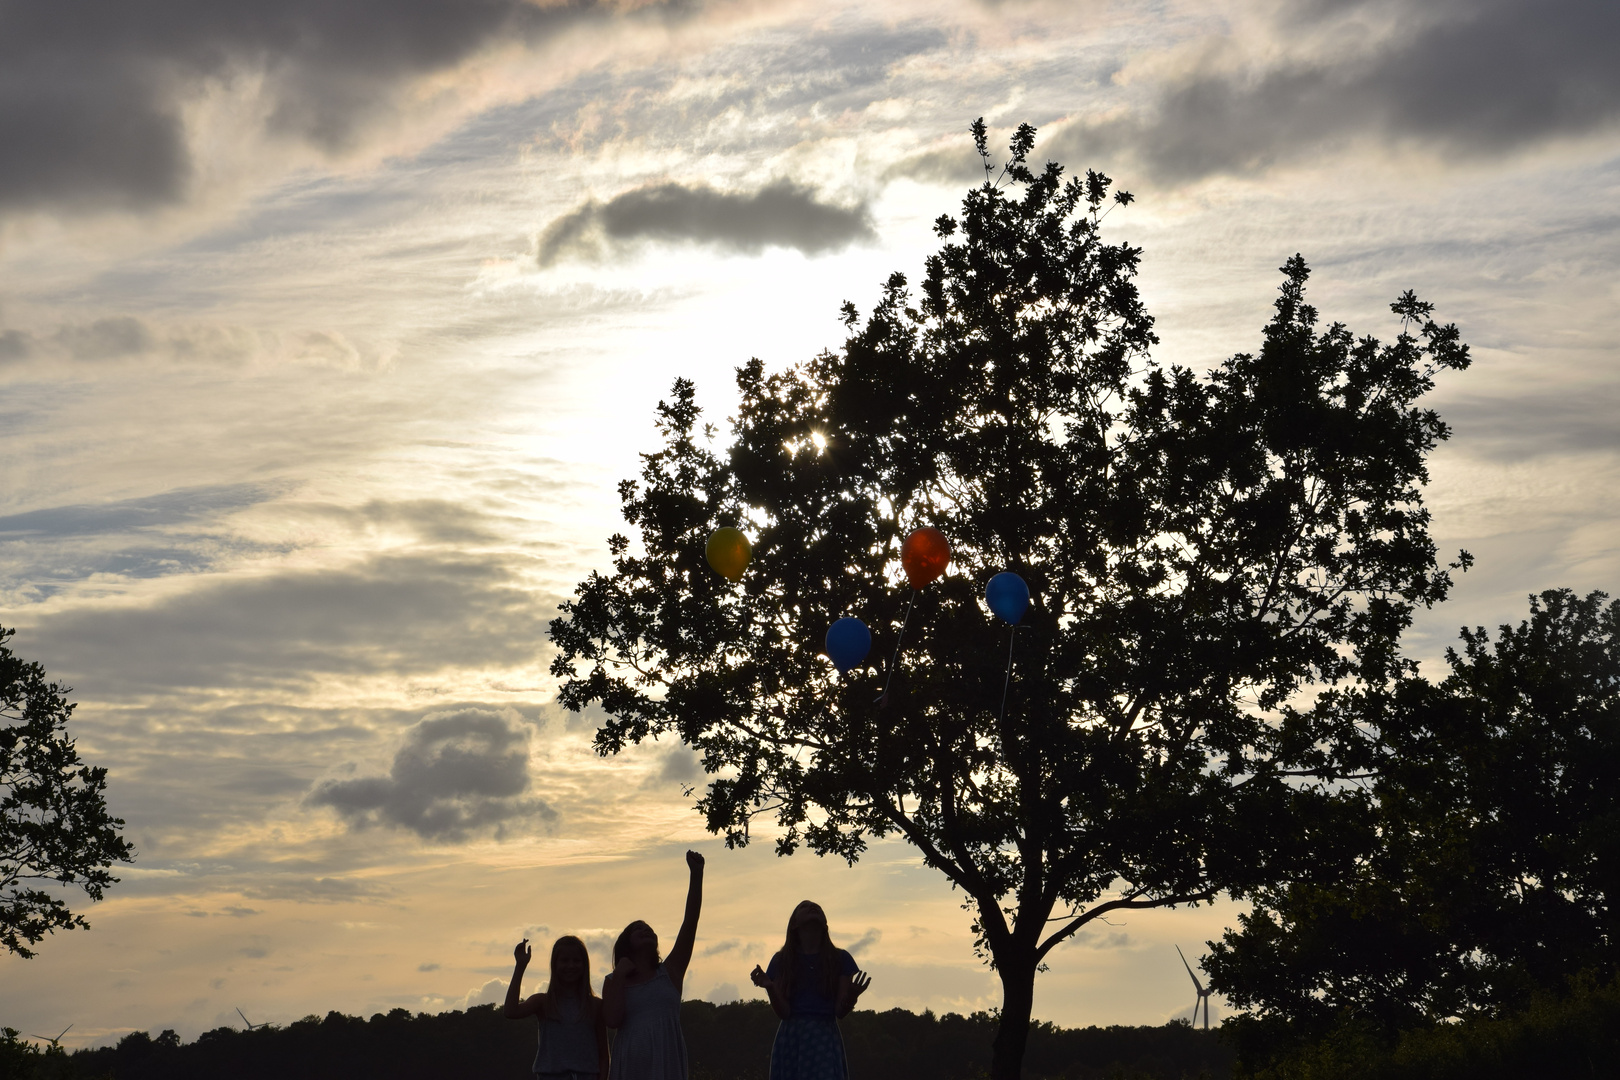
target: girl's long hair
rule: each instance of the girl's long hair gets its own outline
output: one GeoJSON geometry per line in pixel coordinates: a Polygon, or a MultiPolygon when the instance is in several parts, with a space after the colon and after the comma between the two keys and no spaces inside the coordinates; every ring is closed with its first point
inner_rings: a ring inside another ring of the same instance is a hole
{"type": "MultiPolygon", "coordinates": [[[[830,941],[830,934],[826,928],[825,912],[817,927],[819,931],[819,945],[822,988],[827,997],[836,999],[839,978],[838,951],[830,941]]],[[[779,983],[786,988],[785,993],[790,1002],[796,977],[797,958],[800,953],[800,931],[795,928],[791,914],[783,948],[777,955],[781,962],[779,983]]],[[[802,907],[809,905],[822,912],[821,906],[810,901],[803,901],[794,908],[794,915],[802,907]]]]}
{"type": "Polygon", "coordinates": [[[545,996],[545,1010],[548,1017],[557,1017],[558,985],[558,964],[560,953],[569,948],[577,950],[584,966],[579,994],[583,1006],[595,997],[590,978],[590,960],[588,950],[580,938],[570,935],[565,935],[557,939],[553,946],[550,959],[550,979],[545,996]]]}
{"type": "MultiPolygon", "coordinates": [[[[636,920],[626,926],[614,943],[612,954],[613,964],[616,969],[620,956],[629,956],[631,951],[630,940],[631,933],[639,927],[646,927],[651,930],[650,925],[641,920],[636,920]]],[[[661,956],[655,948],[653,960],[653,965],[655,969],[662,960],[661,956]]]]}

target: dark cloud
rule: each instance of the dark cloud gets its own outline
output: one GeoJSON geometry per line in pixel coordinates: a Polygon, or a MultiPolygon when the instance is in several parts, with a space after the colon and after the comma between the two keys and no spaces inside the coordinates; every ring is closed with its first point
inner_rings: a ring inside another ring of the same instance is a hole
{"type": "Polygon", "coordinates": [[[27,359],[34,353],[34,345],[32,335],[13,329],[0,332],[0,364],[27,359]]]}
{"type": "Polygon", "coordinates": [[[1573,383],[1563,386],[1528,386],[1511,395],[1485,396],[1463,394],[1438,407],[1442,417],[1453,428],[1452,445],[1462,453],[1503,461],[1522,461],[1553,454],[1614,454],[1620,451],[1620,427],[1614,419],[1620,408],[1620,393],[1609,384],[1573,383]]]}
{"type": "Polygon", "coordinates": [[[157,325],[130,315],[112,315],[85,322],[68,322],[43,330],[8,329],[0,332],[0,367],[32,361],[37,365],[70,361],[88,364],[140,361],[149,363],[159,361],[188,366],[235,367],[280,345],[282,355],[297,361],[351,366],[364,361],[363,353],[355,346],[330,334],[311,331],[278,338],[239,328],[203,325],[157,325]]]}
{"type": "Polygon", "coordinates": [[[488,46],[507,41],[534,42],[611,12],[593,0],[545,4],[516,0],[160,0],[135,5],[117,0],[15,0],[0,5],[0,212],[19,209],[144,208],[182,200],[193,172],[182,115],[188,104],[210,89],[227,91],[258,83],[267,97],[266,130],[335,151],[352,145],[365,123],[392,107],[392,94],[407,80],[451,67],[488,46]]]}
{"type": "Polygon", "coordinates": [[[264,575],[205,580],[196,587],[137,606],[125,603],[87,605],[44,616],[28,630],[41,661],[89,696],[107,700],[138,691],[199,687],[299,685],[320,674],[412,676],[455,668],[531,661],[541,648],[552,607],[525,587],[516,570],[499,559],[424,555],[379,556],[345,569],[293,570],[264,575]]]}
{"type": "Polygon", "coordinates": [[[408,733],[387,775],[321,783],[311,794],[310,803],[335,809],[355,828],[384,825],[406,829],[429,840],[460,840],[473,831],[493,826],[498,836],[507,822],[519,818],[549,822],[557,815],[542,800],[523,797],[531,785],[528,770],[528,730],[516,715],[475,708],[427,718],[408,733]]]}
{"type": "Polygon", "coordinates": [[[814,190],[783,179],[752,192],[727,193],[704,185],[659,184],[624,192],[605,203],[592,201],[555,220],[540,234],[538,264],[549,267],[565,256],[601,257],[606,246],[642,241],[708,243],[733,252],[755,254],[770,246],[795,248],[809,255],[827,252],[876,237],[868,208],[863,204],[848,208],[821,201],[814,190]]]}
{"type": "Polygon", "coordinates": [[[879,942],[882,936],[881,931],[875,928],[869,928],[859,939],[847,946],[847,951],[853,956],[857,956],[879,942]]]}
{"type": "Polygon", "coordinates": [[[67,354],[77,360],[100,360],[121,359],[142,354],[150,350],[156,342],[152,331],[142,320],[129,316],[115,316],[99,319],[85,325],[66,327],[57,332],[56,340],[67,354]]]}
{"type": "Polygon", "coordinates": [[[1059,161],[1125,153],[1162,180],[1180,181],[1215,173],[1252,171],[1366,135],[1461,157],[1517,151],[1553,138],[1590,134],[1620,122],[1620,4],[1591,0],[1406,0],[1391,4],[1321,0],[1289,8],[1288,22],[1276,28],[1283,39],[1328,34],[1350,43],[1380,39],[1368,26],[1394,21],[1395,29],[1368,52],[1348,46],[1317,60],[1282,61],[1267,70],[1230,70],[1219,53],[1159,89],[1154,102],[1142,112],[1068,126],[1042,149],[1059,161]]]}
{"type": "Polygon", "coordinates": [[[57,539],[121,533],[185,523],[241,509],[267,501],[286,490],[286,485],[249,483],[174,489],[149,496],[94,504],[69,504],[0,517],[0,541],[25,537],[57,539]]]}
{"type": "Polygon", "coordinates": [[[228,518],[236,511],[271,500],[292,487],[283,483],[245,483],[178,489],[132,499],[54,506],[0,517],[0,583],[40,600],[96,575],[144,579],[199,572],[224,561],[274,553],[272,546],[243,540],[230,532],[228,518]]]}
{"type": "Polygon", "coordinates": [[[656,774],[658,780],[668,782],[689,782],[701,775],[701,764],[696,754],[685,745],[675,745],[663,755],[663,760],[656,774]]]}

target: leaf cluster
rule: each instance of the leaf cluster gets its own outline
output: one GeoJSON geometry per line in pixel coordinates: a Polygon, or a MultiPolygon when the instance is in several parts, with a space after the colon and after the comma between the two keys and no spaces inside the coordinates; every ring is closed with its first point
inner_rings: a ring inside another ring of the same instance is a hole
{"type": "Polygon", "coordinates": [[[48,680],[42,665],[17,658],[6,643],[15,632],[0,626],[0,945],[25,959],[34,955],[30,947],[55,931],[89,926],[82,915],[73,912],[57,890],[39,887],[46,882],[78,887],[94,902],[117,880],[110,872],[113,863],[131,861],[133,848],[118,834],[123,821],[108,814],[104,797],[106,769],[84,765],[65,729],[75,707],[66,698],[66,689],[48,680]]]}

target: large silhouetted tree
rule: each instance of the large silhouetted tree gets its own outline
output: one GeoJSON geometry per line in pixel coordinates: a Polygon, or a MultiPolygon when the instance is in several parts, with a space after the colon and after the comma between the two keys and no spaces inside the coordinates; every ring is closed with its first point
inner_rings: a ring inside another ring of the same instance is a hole
{"type": "Polygon", "coordinates": [[[1152,324],[1134,285],[1140,249],[1104,241],[1101,219],[1131,198],[1098,172],[1066,180],[1060,166],[1027,167],[1035,130],[1020,127],[1005,168],[993,174],[982,121],[973,130],[988,179],[935,227],[943,246],[928,259],[918,296],[895,273],[865,322],[846,304],[846,345],[779,373],[753,361],[739,369],[740,405],[724,444],[700,420],[691,383],[680,380],[657,416],[664,444],[619,491],[635,538],[612,537],[613,574],[592,574],[551,627],[563,704],[607,711],[596,745],[605,754],[650,737],[677,736],[699,751],[711,780],[699,804],[710,828],[744,844],[757,815],[774,817],[778,848],[858,858],[870,838],[900,834],[967,896],[978,941],[1004,988],[992,1075],[1019,1076],[1037,972],[1056,947],[1094,919],[1125,909],[1190,904],[1254,887],[1295,866],[1318,805],[1312,782],[1335,780],[1334,731],[1288,703],[1315,684],[1387,679],[1401,668],[1395,644],[1413,609],[1446,594],[1420,495],[1427,454],[1447,432],[1435,413],[1414,407],[1437,369],[1466,367],[1467,349],[1409,293],[1393,306],[1403,328],[1389,345],[1319,321],[1304,299],[1306,264],[1292,258],[1261,348],[1202,373],[1154,361],[1152,324]],[[953,571],[917,598],[892,687],[879,703],[909,593],[898,573],[901,538],[923,524],[950,536],[953,571]],[[1000,709],[1009,635],[979,601],[986,579],[1007,568],[1027,579],[1035,600],[1016,633],[1011,699],[1000,709]],[[705,566],[705,539],[716,526],[741,525],[757,539],[753,567],[736,587],[705,566]],[[870,660],[841,678],[819,652],[828,624],[851,614],[875,627],[870,660]]]}
{"type": "Polygon", "coordinates": [[[15,632],[0,626],[0,945],[25,958],[35,955],[29,947],[56,930],[88,927],[83,915],[74,913],[62,895],[64,885],[82,889],[92,901],[100,899],[105,888],[118,880],[110,872],[113,863],[131,860],[132,848],[118,833],[124,822],[109,815],[104,798],[106,769],[84,765],[65,729],[75,706],[66,700],[66,689],[48,680],[42,665],[17,658],[6,643],[15,632]]]}

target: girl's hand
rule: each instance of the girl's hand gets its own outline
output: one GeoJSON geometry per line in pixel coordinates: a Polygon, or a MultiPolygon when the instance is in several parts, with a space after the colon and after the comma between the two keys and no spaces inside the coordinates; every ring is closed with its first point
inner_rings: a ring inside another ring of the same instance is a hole
{"type": "Polygon", "coordinates": [[[765,989],[769,992],[775,988],[775,984],[761,967],[756,964],[750,974],[750,978],[753,984],[757,987],[765,989]]]}
{"type": "Polygon", "coordinates": [[[704,856],[700,853],[694,850],[688,850],[686,853],[686,863],[693,872],[700,872],[704,869],[705,861],[704,856]]]}
{"type": "Polygon", "coordinates": [[[852,1001],[856,999],[870,987],[871,977],[863,971],[857,971],[851,981],[852,1001]]]}
{"type": "Polygon", "coordinates": [[[532,950],[528,944],[528,939],[524,938],[514,949],[514,957],[517,967],[524,968],[528,965],[532,957],[532,950]]]}

